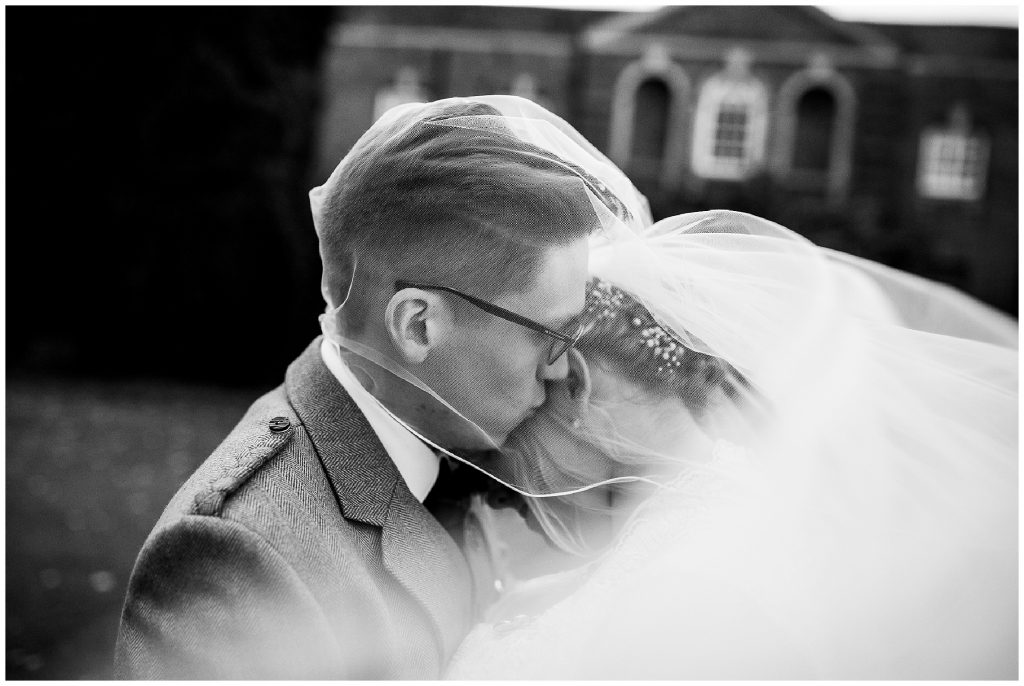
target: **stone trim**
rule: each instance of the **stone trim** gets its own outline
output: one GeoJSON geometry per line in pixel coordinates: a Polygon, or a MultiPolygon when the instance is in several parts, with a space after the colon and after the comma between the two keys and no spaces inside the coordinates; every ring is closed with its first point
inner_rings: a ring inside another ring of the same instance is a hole
{"type": "Polygon", "coordinates": [[[800,182],[794,178],[793,162],[796,142],[797,110],[800,98],[810,89],[823,88],[831,93],[836,103],[834,130],[830,143],[829,162],[826,185],[829,201],[840,202],[845,198],[852,170],[852,154],[857,98],[855,90],[846,78],[834,70],[830,62],[823,56],[819,55],[814,57],[808,67],[790,76],[780,87],[778,97],[778,133],[776,142],[775,169],[778,176],[792,182],[800,182]]]}
{"type": "Polygon", "coordinates": [[[690,80],[682,67],[670,60],[665,52],[656,44],[649,48],[644,57],[625,66],[615,81],[610,127],[609,150],[611,159],[622,169],[628,169],[631,152],[637,90],[648,78],[658,78],[664,82],[670,94],[665,146],[659,177],[663,187],[673,187],[681,182],[686,160],[686,153],[689,112],[692,89],[690,80]]]}
{"type": "Polygon", "coordinates": [[[438,50],[474,52],[531,54],[568,59],[573,51],[572,40],[566,36],[555,36],[541,32],[506,30],[496,31],[441,27],[387,26],[371,24],[340,24],[333,29],[329,44],[334,47],[351,47],[438,50]]]}

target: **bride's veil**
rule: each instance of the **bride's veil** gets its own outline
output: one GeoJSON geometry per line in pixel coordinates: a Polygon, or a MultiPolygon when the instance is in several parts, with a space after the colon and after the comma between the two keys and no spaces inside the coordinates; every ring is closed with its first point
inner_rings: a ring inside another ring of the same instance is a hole
{"type": "MultiPolygon", "coordinates": [[[[584,339],[605,368],[640,386],[683,397],[673,414],[651,407],[666,432],[675,424],[698,427],[712,442],[681,444],[674,454],[631,446],[630,465],[677,465],[676,476],[636,509],[603,563],[640,558],[607,598],[606,622],[587,621],[593,639],[585,659],[609,675],[666,677],[759,678],[773,675],[830,678],[1007,678],[1017,670],[1017,322],[949,287],[821,247],[770,221],[738,212],[708,211],[667,218],[646,229],[634,241],[591,253],[592,272],[621,295],[618,306],[634,316],[638,305],[689,355],[705,355],[723,371],[711,385],[657,384],[664,360],[650,348],[614,360],[584,339]],[[607,656],[632,654],[628,664],[607,656]]],[[[529,503],[551,537],[567,550],[585,553],[595,507],[563,498],[529,503]]],[[[598,327],[594,336],[644,340],[644,328],[598,327]]],[[[619,443],[612,432],[589,440],[615,455],[619,443]]],[[[603,414],[625,416],[625,400],[617,407],[591,399],[603,414]]]]}
{"type": "MultiPolygon", "coordinates": [[[[674,667],[740,663],[754,653],[742,676],[758,677],[757,667],[784,664],[793,654],[766,655],[730,638],[739,621],[751,623],[742,636],[782,635],[818,676],[911,677],[1002,676],[1017,665],[1017,322],[947,286],[816,246],[797,232],[748,214],[717,209],[651,221],[646,201],[619,169],[560,118],[519,97],[487,96],[395,108],[374,125],[324,185],[309,194],[318,232],[335,190],[348,182],[362,155],[414,131],[443,130],[501,147],[516,159],[533,158],[539,173],[562,173],[598,228],[590,238],[587,332],[577,345],[570,382],[549,388],[545,410],[517,429],[483,461],[454,455],[521,493],[555,544],[576,552],[593,552],[587,526],[628,503],[633,520],[625,527],[612,526],[621,546],[646,518],[663,526],[643,554],[645,562],[608,603],[609,622],[578,628],[593,638],[589,664],[607,664],[609,655],[634,654],[671,677],[674,667]],[[472,116],[438,116],[451,103],[484,108],[472,116]],[[703,613],[686,612],[697,597],[703,613]]],[[[331,265],[324,259],[325,334],[352,354],[379,366],[447,405],[446,399],[383,349],[349,334],[338,323],[347,304],[330,295],[331,265]]],[[[369,243],[357,258],[352,287],[381,261],[369,243]]],[[[482,213],[466,222],[495,223],[482,213]]]]}
{"type": "MultiPolygon", "coordinates": [[[[466,295],[493,305],[494,297],[459,286],[465,271],[479,267],[463,258],[489,246],[499,268],[494,296],[529,288],[531,275],[507,268],[519,255],[543,252],[535,234],[590,236],[591,246],[632,242],[652,222],[646,200],[618,168],[562,119],[524,98],[498,95],[407,104],[389,110],[357,142],[324,184],[309,193],[323,264],[322,290],[327,306],[320,320],[324,335],[340,347],[350,367],[368,366],[391,374],[413,392],[427,395],[446,410],[476,442],[474,452],[458,452],[437,444],[416,427],[405,425],[439,451],[528,497],[551,498],[609,481],[634,479],[639,475],[628,474],[610,479],[592,472],[571,475],[552,464],[537,465],[517,458],[503,445],[512,426],[489,425],[465,403],[474,385],[502,390],[499,370],[480,369],[473,375],[447,369],[443,381],[449,389],[400,359],[387,337],[371,335],[346,324],[353,309],[366,306],[352,295],[375,290],[392,293],[409,287],[419,288],[426,270],[436,274],[424,288],[446,288],[440,293],[462,307],[466,295]],[[379,220],[396,202],[376,186],[384,176],[394,192],[423,198],[427,207],[457,182],[472,202],[411,216],[389,216],[389,220],[420,223],[422,240],[420,245],[394,245],[388,222],[379,220]],[[395,271],[394,252],[414,253],[418,273],[395,271]],[[354,231],[343,246],[336,226],[348,222],[374,226],[376,231],[354,231]],[[444,241],[430,241],[432,222],[460,226],[461,233],[446,232],[444,241]],[[344,204],[353,197],[371,196],[376,200],[355,217],[344,204]],[[467,184],[465,178],[479,179],[477,185],[467,184]],[[484,165],[489,173],[473,175],[484,165]],[[537,226],[547,220],[556,227],[537,226]]],[[[472,357],[471,342],[452,341],[452,358],[472,357]]]]}

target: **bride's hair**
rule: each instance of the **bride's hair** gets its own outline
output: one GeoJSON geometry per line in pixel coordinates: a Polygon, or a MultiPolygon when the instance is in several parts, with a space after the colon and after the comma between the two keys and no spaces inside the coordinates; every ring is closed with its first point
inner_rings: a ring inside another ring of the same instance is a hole
{"type": "Polygon", "coordinates": [[[699,419],[707,408],[711,396],[719,389],[729,400],[736,400],[751,387],[739,372],[722,359],[693,350],[682,343],[664,326],[656,320],[645,306],[629,293],[602,279],[593,278],[589,281],[585,315],[594,323],[578,343],[576,348],[588,359],[598,363],[603,360],[613,365],[618,373],[659,395],[674,394],[680,398],[695,418],[699,419]]]}
{"type": "MultiPolygon", "coordinates": [[[[663,418],[669,422],[679,420],[678,409],[657,406],[661,399],[678,398],[695,422],[712,438],[728,427],[720,420],[757,397],[750,382],[726,360],[689,348],[638,299],[618,286],[597,277],[589,280],[584,316],[589,327],[575,346],[590,366],[599,366],[651,395],[630,398],[625,402],[643,404],[653,401],[652,412],[666,412],[663,418]]],[[[572,436],[603,454],[608,461],[625,467],[632,476],[645,477],[648,466],[661,470],[658,479],[672,479],[676,468],[689,464],[696,455],[669,453],[620,433],[613,423],[598,422],[599,428],[567,420],[554,411],[542,414],[527,430],[516,432],[506,448],[520,457],[513,461],[522,483],[532,483],[553,472],[567,478],[566,484],[579,488],[596,484],[589,463],[596,456],[584,447],[577,456],[570,450],[549,450],[550,431],[572,436]]],[[[570,498],[526,498],[523,504],[555,546],[574,555],[590,555],[601,550],[608,541],[591,529],[603,514],[611,514],[619,501],[614,495],[631,493],[636,484],[628,481],[609,485],[605,498],[589,498],[585,502],[570,498]]],[[[620,407],[588,396],[579,396],[588,413],[613,418],[620,407]]]]}

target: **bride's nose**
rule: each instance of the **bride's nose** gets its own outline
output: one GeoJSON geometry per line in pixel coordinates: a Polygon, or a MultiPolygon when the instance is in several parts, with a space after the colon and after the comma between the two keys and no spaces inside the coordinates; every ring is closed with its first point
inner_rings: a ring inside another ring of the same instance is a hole
{"type": "Polygon", "coordinates": [[[548,364],[544,359],[538,369],[538,376],[540,380],[547,381],[557,381],[566,379],[569,372],[568,353],[563,353],[552,364],[548,364]]]}

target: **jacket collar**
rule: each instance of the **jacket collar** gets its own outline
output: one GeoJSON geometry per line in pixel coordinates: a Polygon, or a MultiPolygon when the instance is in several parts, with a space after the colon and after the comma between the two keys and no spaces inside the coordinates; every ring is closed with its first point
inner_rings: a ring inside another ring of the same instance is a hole
{"type": "Polygon", "coordinates": [[[311,440],[328,476],[345,518],[381,527],[384,565],[427,610],[442,639],[444,664],[468,630],[471,619],[472,596],[468,565],[452,538],[410,491],[370,425],[351,398],[323,362],[320,351],[322,337],[318,337],[288,368],[285,383],[288,398],[311,440]]]}

